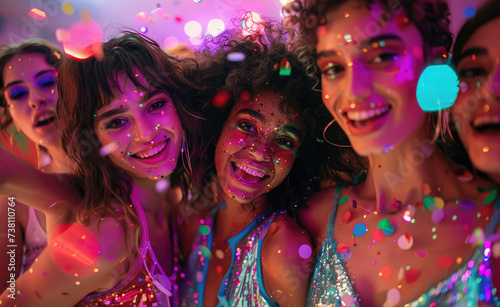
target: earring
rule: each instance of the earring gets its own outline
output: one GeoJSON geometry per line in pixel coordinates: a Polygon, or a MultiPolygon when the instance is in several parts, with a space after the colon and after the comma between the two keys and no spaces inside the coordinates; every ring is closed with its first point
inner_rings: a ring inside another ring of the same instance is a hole
{"type": "Polygon", "coordinates": [[[192,175],[192,170],[191,166],[189,150],[187,145],[186,144],[186,137],[184,132],[183,136],[181,152],[181,157],[183,165],[186,171],[189,175],[192,175]],[[186,166],[187,163],[187,168],[186,166]]]}
{"type": "Polygon", "coordinates": [[[334,146],[340,147],[343,148],[349,148],[353,146],[351,145],[343,145],[334,143],[330,141],[326,138],[326,132],[329,127],[335,122],[335,119],[332,119],[332,121],[328,123],[326,127],[324,128],[323,133],[323,139],[328,143],[334,146]]]}

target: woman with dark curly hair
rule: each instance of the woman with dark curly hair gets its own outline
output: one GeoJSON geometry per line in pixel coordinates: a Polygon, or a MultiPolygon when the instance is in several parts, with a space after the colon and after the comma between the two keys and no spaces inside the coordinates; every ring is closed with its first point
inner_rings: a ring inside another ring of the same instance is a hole
{"type": "MultiPolygon", "coordinates": [[[[62,145],[71,160],[75,162],[70,178],[43,173],[28,167],[0,147],[0,194],[9,194],[12,205],[19,200],[44,212],[47,217],[48,245],[28,271],[16,281],[14,292],[7,288],[0,298],[4,306],[36,306],[170,306],[176,269],[174,204],[165,199],[161,179],[175,181],[186,189],[189,184],[181,160],[185,161],[188,147],[194,162],[202,145],[198,132],[200,128],[197,115],[187,94],[194,85],[182,76],[177,60],[165,54],[157,43],[139,34],[126,32],[102,44],[103,56],[100,60],[93,57],[84,61],[65,60],[61,66],[58,80],[59,102],[57,108],[62,145]]],[[[198,163],[192,163],[194,171],[198,163]]]]}
{"type": "MultiPolygon", "coordinates": [[[[180,282],[181,306],[304,306],[313,263],[313,253],[308,235],[282,210],[291,209],[305,201],[318,184],[322,154],[314,155],[324,144],[316,142],[313,110],[321,104],[319,93],[311,91],[312,84],[297,60],[285,50],[285,45],[280,39],[282,30],[270,27],[262,33],[243,38],[234,38],[230,33],[219,37],[213,52],[207,50],[200,64],[192,72],[193,82],[205,89],[198,95],[208,103],[208,116],[215,125],[206,135],[213,140],[205,152],[202,176],[198,177],[199,186],[203,187],[214,181],[215,207],[206,214],[202,212],[185,220],[184,237],[181,241],[188,243],[181,248],[188,257],[180,282]]],[[[190,206],[198,209],[203,199],[195,199],[190,206]]]]}
{"type": "MultiPolygon", "coordinates": [[[[298,217],[313,238],[319,255],[308,298],[308,306],[336,305],[397,306],[471,305],[491,297],[491,290],[477,287],[476,278],[467,278],[473,268],[480,271],[482,262],[475,262],[473,256],[481,247],[481,234],[490,225],[491,206],[481,200],[478,185],[489,185],[485,181],[469,176],[455,176],[456,168],[438,148],[434,141],[445,128],[443,112],[428,113],[420,109],[416,96],[419,76],[429,64],[446,56],[451,46],[452,38],[449,28],[449,11],[446,1],[326,0],[291,1],[284,9],[288,14],[287,24],[297,30],[290,44],[313,77],[321,84],[323,103],[335,120],[326,128],[340,128],[350,141],[340,145],[351,146],[361,156],[368,158],[369,167],[364,181],[352,186],[341,186],[318,193],[298,217]]],[[[329,140],[338,146],[339,140],[329,140]]]]}
{"type": "MultiPolygon", "coordinates": [[[[7,46],[0,50],[0,107],[4,115],[0,117],[0,133],[10,139],[10,146],[13,151],[24,156],[44,172],[55,173],[63,173],[67,171],[67,158],[60,144],[57,128],[56,109],[58,98],[56,85],[57,79],[57,70],[62,60],[62,51],[54,45],[42,39],[35,38],[23,41],[19,44],[7,46]]],[[[15,221],[17,234],[16,238],[15,263],[11,270],[1,270],[0,277],[2,281],[1,292],[7,287],[6,281],[10,279],[10,273],[14,273],[16,277],[28,269],[47,244],[45,214],[25,205],[18,203],[16,207],[15,221]]],[[[0,224],[0,262],[9,264],[10,260],[9,252],[7,219],[1,219],[0,224]]],[[[4,198],[0,202],[0,215],[7,216],[9,211],[8,201],[4,198]]]]}

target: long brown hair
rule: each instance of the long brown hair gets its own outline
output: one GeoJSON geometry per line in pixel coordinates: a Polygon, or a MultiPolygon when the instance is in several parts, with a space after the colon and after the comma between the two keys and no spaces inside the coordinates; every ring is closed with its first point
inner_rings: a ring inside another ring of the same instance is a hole
{"type": "MultiPolygon", "coordinates": [[[[132,179],[106,157],[101,157],[99,153],[100,144],[94,131],[95,112],[121,94],[115,86],[119,73],[125,74],[139,89],[144,87],[134,76],[138,71],[146,79],[147,87],[166,90],[172,98],[186,135],[186,142],[193,156],[197,156],[199,151],[197,146],[201,141],[198,135],[198,117],[186,94],[193,85],[182,76],[180,69],[176,64],[177,60],[164,53],[157,43],[142,35],[132,32],[124,32],[121,36],[115,37],[102,45],[103,58],[99,60],[93,57],[85,61],[65,60],[59,70],[58,89],[60,100],[57,107],[57,113],[60,120],[61,142],[65,151],[75,163],[73,184],[81,200],[77,213],[77,219],[82,223],[87,224],[90,215],[102,216],[111,215],[120,218],[126,231],[127,238],[134,241],[127,240],[128,248],[137,253],[140,246],[141,231],[137,214],[131,205],[132,179]],[[112,205],[113,200],[119,201],[119,208],[112,205]]],[[[178,163],[170,179],[180,185],[185,191],[189,184],[188,178],[185,174],[182,163],[178,163]]]]}

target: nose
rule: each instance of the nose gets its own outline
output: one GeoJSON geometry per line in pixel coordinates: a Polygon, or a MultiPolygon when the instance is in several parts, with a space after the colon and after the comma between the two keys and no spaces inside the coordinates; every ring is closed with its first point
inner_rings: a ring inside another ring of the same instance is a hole
{"type": "Polygon", "coordinates": [[[354,61],[348,64],[352,66],[348,66],[347,83],[345,94],[346,98],[351,102],[355,102],[362,101],[366,99],[371,95],[373,87],[372,82],[372,73],[362,62],[354,61]]]}
{"type": "Polygon", "coordinates": [[[134,141],[139,142],[147,142],[151,141],[154,136],[158,131],[153,123],[143,116],[139,116],[134,119],[134,141]]]}
{"type": "Polygon", "coordinates": [[[272,147],[270,141],[266,135],[262,136],[262,135],[257,138],[256,138],[255,142],[251,145],[250,150],[251,155],[255,158],[256,161],[270,161],[271,157],[271,153],[272,147]]]}
{"type": "Polygon", "coordinates": [[[29,106],[34,110],[39,109],[42,105],[46,105],[50,103],[49,98],[44,95],[40,90],[36,88],[32,88],[31,90],[30,88],[29,106]]]}

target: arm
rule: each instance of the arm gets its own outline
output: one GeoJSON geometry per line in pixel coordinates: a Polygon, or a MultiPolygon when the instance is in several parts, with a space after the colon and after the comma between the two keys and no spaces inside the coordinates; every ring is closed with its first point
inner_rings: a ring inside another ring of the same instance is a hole
{"type": "Polygon", "coordinates": [[[314,254],[309,237],[288,215],[283,214],[278,216],[271,226],[263,242],[262,251],[262,270],[265,288],[270,297],[280,306],[305,306],[309,284],[314,268],[314,254]]]}
{"type": "Polygon", "coordinates": [[[0,147],[0,195],[13,196],[16,200],[43,212],[49,215],[53,209],[59,206],[52,206],[56,203],[74,203],[76,199],[76,195],[72,188],[68,175],[43,173],[28,163],[19,158],[5,148],[0,147]]]}
{"type": "Polygon", "coordinates": [[[0,299],[6,307],[16,305],[21,306],[56,306],[60,307],[73,306],[90,293],[100,288],[108,286],[111,279],[115,274],[115,270],[128,255],[125,245],[124,229],[115,217],[102,218],[94,217],[87,227],[79,224],[74,224],[59,236],[50,241],[46,248],[27,272],[16,281],[14,293],[8,289],[1,294],[0,299]],[[13,294],[16,300],[11,299],[13,294]],[[22,296],[16,292],[21,291],[22,296]]]}
{"type": "Polygon", "coordinates": [[[7,197],[0,195],[0,268],[0,291],[2,292],[7,288],[19,277],[22,265],[23,254],[24,236],[23,230],[19,221],[19,206],[16,206],[16,202],[9,201],[7,197]]]}

